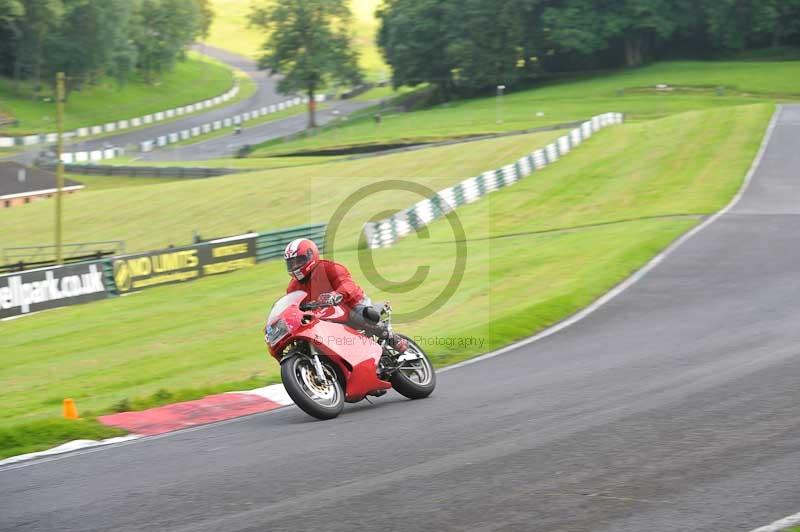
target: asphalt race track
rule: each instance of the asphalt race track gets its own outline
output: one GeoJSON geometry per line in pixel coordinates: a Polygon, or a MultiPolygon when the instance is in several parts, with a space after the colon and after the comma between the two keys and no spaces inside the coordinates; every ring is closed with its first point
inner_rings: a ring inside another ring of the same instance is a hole
{"type": "Polygon", "coordinates": [[[11,466],[0,471],[0,531],[155,531],[412,530],[527,531],[746,531],[800,511],[800,187],[800,106],[785,106],[753,182],[738,205],[685,243],[632,287],[582,321],[544,339],[496,357],[441,373],[437,390],[430,399],[410,403],[393,393],[370,405],[349,406],[338,420],[317,423],[294,407],[138,442],[11,466]]]}

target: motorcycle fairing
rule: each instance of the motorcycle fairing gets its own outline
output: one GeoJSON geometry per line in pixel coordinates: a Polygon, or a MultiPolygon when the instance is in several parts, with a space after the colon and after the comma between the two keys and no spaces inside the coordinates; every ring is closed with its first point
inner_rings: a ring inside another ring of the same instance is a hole
{"type": "Polygon", "coordinates": [[[316,321],[313,327],[296,333],[296,337],[304,338],[311,343],[323,354],[339,366],[346,378],[345,399],[349,402],[356,402],[361,400],[370,392],[377,390],[391,388],[391,384],[378,378],[376,373],[377,365],[382,353],[381,347],[371,339],[367,337],[350,327],[337,323],[325,321],[316,321]]]}

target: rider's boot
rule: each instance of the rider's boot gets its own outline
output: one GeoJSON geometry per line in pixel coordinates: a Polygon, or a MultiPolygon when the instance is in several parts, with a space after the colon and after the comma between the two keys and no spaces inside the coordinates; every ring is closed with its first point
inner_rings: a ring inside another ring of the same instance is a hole
{"type": "Polygon", "coordinates": [[[380,336],[385,340],[387,345],[388,345],[400,354],[405,353],[408,347],[408,340],[396,334],[389,330],[384,328],[382,331],[380,336]]]}
{"type": "MultiPolygon", "coordinates": [[[[393,351],[396,353],[404,354],[408,347],[408,340],[394,333],[391,328],[388,322],[384,321],[377,322],[373,319],[369,319],[374,325],[365,329],[380,340],[393,351]]],[[[391,352],[385,352],[385,354],[391,355],[391,352]]]]}
{"type": "Polygon", "coordinates": [[[408,346],[408,340],[396,334],[392,334],[391,338],[388,341],[396,351],[402,354],[407,350],[408,346]]]}

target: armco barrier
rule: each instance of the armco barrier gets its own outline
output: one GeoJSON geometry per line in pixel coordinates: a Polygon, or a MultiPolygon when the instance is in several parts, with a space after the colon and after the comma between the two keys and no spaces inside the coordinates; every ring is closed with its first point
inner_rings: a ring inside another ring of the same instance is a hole
{"type": "Polygon", "coordinates": [[[282,256],[285,248],[291,241],[297,238],[308,238],[313,240],[318,246],[322,254],[324,250],[326,231],[327,224],[311,224],[302,226],[263,233],[260,233],[256,239],[256,258],[258,262],[277,258],[282,256]]]}
{"type": "Polygon", "coordinates": [[[537,150],[513,163],[496,170],[485,172],[441,191],[431,198],[427,198],[404,210],[396,213],[387,219],[365,224],[364,231],[368,248],[374,248],[391,246],[404,236],[425,226],[432,221],[442,217],[459,206],[474,202],[489,193],[515,183],[520,179],[549,164],[554,162],[602,128],[624,122],[624,116],[620,113],[607,113],[593,117],[542,149],[537,150]]]}

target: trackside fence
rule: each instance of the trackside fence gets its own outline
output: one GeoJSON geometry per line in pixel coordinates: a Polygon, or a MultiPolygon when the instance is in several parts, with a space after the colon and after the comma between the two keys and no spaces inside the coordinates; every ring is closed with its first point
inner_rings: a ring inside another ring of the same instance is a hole
{"type": "Polygon", "coordinates": [[[431,222],[442,217],[462,205],[471,203],[494,191],[516,183],[522,178],[556,161],[601,129],[625,121],[622,113],[606,113],[594,117],[582,123],[554,142],[529,154],[515,162],[496,170],[489,171],[461,182],[394,214],[389,218],[365,224],[364,231],[368,248],[388,247],[394,244],[401,238],[424,227],[431,222]]]}
{"type": "Polygon", "coordinates": [[[326,229],[327,224],[311,224],[293,228],[259,234],[256,240],[256,258],[258,262],[261,262],[282,256],[285,248],[291,241],[297,238],[311,238],[318,246],[321,253],[324,253],[324,249],[326,229]]]}
{"type": "MultiPolygon", "coordinates": [[[[245,169],[227,168],[189,167],[130,166],[104,165],[94,165],[64,164],[65,172],[86,175],[122,176],[133,177],[159,177],[182,178],[202,178],[219,176],[250,171],[245,169]]],[[[54,170],[56,165],[46,165],[41,168],[48,170],[54,170]]]]}
{"type": "Polygon", "coordinates": [[[164,285],[178,283],[252,267],[257,263],[281,257],[285,246],[296,238],[311,238],[324,250],[327,224],[310,224],[262,233],[249,233],[200,242],[190,245],[125,255],[119,255],[59,266],[52,266],[0,275],[0,319],[10,319],[38,311],[103,299],[164,285]]]}

